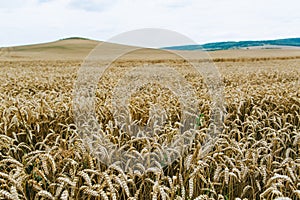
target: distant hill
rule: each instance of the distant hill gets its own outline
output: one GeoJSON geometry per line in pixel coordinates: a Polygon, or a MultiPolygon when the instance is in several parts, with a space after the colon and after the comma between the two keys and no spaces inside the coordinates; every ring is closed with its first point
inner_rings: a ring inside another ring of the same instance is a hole
{"type": "Polygon", "coordinates": [[[88,55],[91,50],[101,43],[100,41],[90,40],[90,39],[75,37],[70,38],[66,38],[51,42],[36,44],[17,46],[10,47],[0,48],[0,58],[3,59],[81,59],[88,55]]]}
{"type": "MultiPolygon", "coordinates": [[[[104,42],[95,40],[91,40],[87,38],[75,37],[67,38],[60,39],[56,41],[46,43],[26,45],[0,48],[0,60],[35,60],[81,60],[86,58],[97,45],[103,44],[105,49],[98,48],[97,52],[103,56],[108,54],[108,56],[113,55],[121,49],[124,51],[128,50],[128,52],[135,51],[137,47],[114,43],[104,42]]],[[[160,58],[164,58],[164,56],[168,56],[172,53],[167,52],[160,49],[149,49],[145,48],[137,52],[131,53],[134,56],[127,55],[126,59],[134,59],[138,58],[145,59],[156,59],[157,56],[160,56],[160,58]],[[166,53],[162,55],[164,51],[166,53]]]]}
{"type": "Polygon", "coordinates": [[[54,52],[59,53],[64,52],[66,52],[89,51],[94,48],[98,43],[99,45],[99,41],[91,40],[85,38],[74,37],[70,38],[61,39],[57,41],[46,43],[28,45],[12,47],[14,51],[18,51],[45,52],[54,52]]]}
{"type": "Polygon", "coordinates": [[[59,40],[89,40],[91,39],[80,37],[69,37],[67,38],[63,38],[59,40]]]}
{"type": "MultiPolygon", "coordinates": [[[[134,49],[133,47],[119,44],[109,43],[77,37],[73,37],[71,38],[65,38],[52,42],[37,44],[19,46],[0,48],[0,61],[7,60],[5,61],[18,60],[84,60],[96,46],[100,44],[105,44],[105,49],[102,49],[101,55],[113,55],[121,49],[132,53],[130,53],[123,56],[127,59],[137,60],[142,59],[154,60],[161,59],[171,59],[178,53],[170,51],[164,51],[161,49],[157,49],[145,48],[138,51],[130,52],[134,49]]],[[[300,48],[290,48],[290,46],[299,47],[300,45],[300,38],[296,38],[292,39],[275,40],[263,41],[253,41],[231,42],[226,42],[212,43],[201,45],[190,45],[175,47],[169,47],[165,49],[182,50],[194,50],[203,49],[211,51],[209,54],[212,58],[216,58],[220,60],[231,60],[245,58],[245,59],[262,58],[299,58],[300,52],[300,48]],[[238,49],[242,49],[244,48],[249,48],[249,50],[235,50],[238,49]],[[225,50],[223,51],[212,51],[214,50],[225,50]],[[284,48],[284,46],[289,46],[288,48],[284,48]],[[276,47],[280,45],[280,49],[276,47]],[[252,48],[256,46],[259,48],[252,48]]],[[[188,52],[191,57],[195,56],[198,58],[199,55],[194,51],[188,52]]]]}
{"type": "Polygon", "coordinates": [[[221,50],[238,49],[255,47],[268,48],[277,48],[289,46],[294,47],[300,47],[300,38],[290,38],[286,39],[269,40],[253,41],[240,41],[236,42],[234,41],[222,42],[210,43],[199,45],[187,45],[179,46],[165,47],[161,49],[176,50],[204,50],[208,51],[221,50]]]}

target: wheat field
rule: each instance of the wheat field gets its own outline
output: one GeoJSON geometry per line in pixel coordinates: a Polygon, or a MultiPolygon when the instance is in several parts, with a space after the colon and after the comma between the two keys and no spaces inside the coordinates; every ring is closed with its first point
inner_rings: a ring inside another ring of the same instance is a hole
{"type": "MultiPolygon", "coordinates": [[[[126,171],[114,164],[107,165],[92,154],[79,134],[75,123],[72,106],[74,85],[81,60],[24,60],[20,59],[0,61],[1,74],[0,81],[0,199],[114,199],[151,199],[155,200],[180,199],[250,199],[300,199],[300,79],[300,58],[295,56],[282,58],[214,59],[220,72],[224,86],[224,102],[226,110],[222,131],[214,143],[210,152],[202,156],[201,146],[209,125],[211,99],[202,78],[192,72],[183,60],[174,61],[166,59],[162,59],[156,62],[172,66],[179,71],[196,90],[196,97],[199,101],[199,110],[203,116],[197,130],[196,135],[190,146],[183,155],[170,164],[162,166],[158,162],[155,171],[138,166],[135,171],[126,171]]],[[[116,62],[101,78],[97,90],[97,102],[96,106],[97,118],[107,139],[116,144],[129,147],[139,154],[146,152],[148,147],[160,146],[162,142],[173,136],[177,120],[180,120],[178,98],[160,85],[153,84],[141,87],[130,99],[131,113],[133,119],[145,124],[149,118],[149,102],[157,101],[156,96],[161,95],[159,102],[170,113],[167,117],[168,124],[152,137],[135,138],[127,132],[121,132],[114,122],[114,118],[106,101],[111,98],[111,92],[126,69],[132,67],[136,62],[126,58],[121,62],[116,62]]],[[[138,63],[153,63],[154,61],[143,60],[138,63]]]]}

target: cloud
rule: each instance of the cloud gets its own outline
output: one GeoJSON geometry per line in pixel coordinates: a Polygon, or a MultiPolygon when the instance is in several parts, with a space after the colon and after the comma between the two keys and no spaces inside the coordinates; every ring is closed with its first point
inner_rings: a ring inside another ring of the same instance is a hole
{"type": "MultiPolygon", "coordinates": [[[[172,9],[176,8],[174,9],[178,8],[181,9],[187,6],[191,3],[193,2],[190,0],[166,0],[164,1],[160,1],[162,2],[162,6],[164,6],[172,9]]],[[[159,1],[158,3],[160,3],[159,1]]]]}
{"type": "Polygon", "coordinates": [[[52,1],[54,0],[38,0],[39,3],[47,3],[52,1]]]}
{"type": "Polygon", "coordinates": [[[81,9],[88,11],[94,11],[98,12],[99,11],[103,11],[110,8],[112,6],[117,3],[117,0],[109,0],[111,1],[103,0],[71,0],[69,4],[70,6],[74,8],[81,9]]]}
{"type": "Polygon", "coordinates": [[[79,36],[102,40],[107,40],[115,35],[123,32],[141,28],[163,28],[173,30],[188,36],[199,43],[218,41],[231,40],[264,39],[291,37],[300,37],[300,13],[298,10],[300,3],[296,0],[287,0],[283,1],[275,0],[267,0],[263,1],[257,0],[248,1],[232,0],[164,0],[166,1],[156,0],[147,1],[141,0],[114,0],[110,1],[106,0],[11,0],[9,1],[0,1],[0,19],[5,19],[0,21],[0,46],[25,44],[50,41],[71,36],[79,36]]]}
{"type": "Polygon", "coordinates": [[[23,0],[12,0],[10,1],[0,1],[0,10],[3,11],[3,10],[5,11],[9,11],[24,7],[28,7],[27,6],[32,4],[32,1],[30,0],[29,1],[23,0]]]}

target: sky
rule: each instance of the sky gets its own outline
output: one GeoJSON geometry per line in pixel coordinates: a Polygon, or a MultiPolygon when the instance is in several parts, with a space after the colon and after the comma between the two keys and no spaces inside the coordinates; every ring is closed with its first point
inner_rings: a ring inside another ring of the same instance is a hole
{"type": "Polygon", "coordinates": [[[8,0],[10,1],[0,0],[0,47],[21,45],[53,41],[64,38],[77,36],[106,41],[118,34],[136,29],[147,28],[166,29],[174,31],[184,35],[200,44],[211,42],[226,41],[256,40],[300,37],[300,0],[264,0],[8,0]]]}

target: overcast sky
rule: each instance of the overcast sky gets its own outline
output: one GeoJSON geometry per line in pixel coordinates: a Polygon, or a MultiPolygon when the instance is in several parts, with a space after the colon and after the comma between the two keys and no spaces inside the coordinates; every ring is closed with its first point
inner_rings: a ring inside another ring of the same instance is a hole
{"type": "Polygon", "coordinates": [[[141,28],[160,28],[169,29],[178,32],[187,36],[200,44],[209,42],[222,41],[229,41],[282,38],[291,37],[300,37],[300,0],[7,0],[0,0],[0,46],[5,46],[27,44],[45,42],[73,36],[85,37],[100,40],[107,40],[115,35],[123,32],[141,28]]]}

